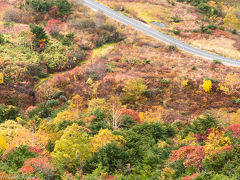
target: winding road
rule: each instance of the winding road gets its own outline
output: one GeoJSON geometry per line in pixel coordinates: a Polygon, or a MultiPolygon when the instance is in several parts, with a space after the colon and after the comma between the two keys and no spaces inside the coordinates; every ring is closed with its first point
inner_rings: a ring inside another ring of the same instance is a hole
{"type": "Polygon", "coordinates": [[[84,4],[92,9],[99,11],[103,13],[107,16],[119,22],[132,27],[137,30],[142,32],[156,39],[171,45],[175,45],[180,49],[187,52],[205,59],[212,60],[219,60],[223,63],[227,65],[235,66],[240,67],[240,60],[237,60],[221,56],[201,49],[194,47],[176,39],[170,36],[160,32],[154,29],[150,26],[142,22],[128,17],[124,15],[93,0],[83,0],[84,4]]]}

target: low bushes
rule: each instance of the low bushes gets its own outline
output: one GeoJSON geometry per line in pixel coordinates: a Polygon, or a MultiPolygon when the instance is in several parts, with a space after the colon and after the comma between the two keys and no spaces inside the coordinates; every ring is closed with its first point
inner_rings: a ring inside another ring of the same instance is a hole
{"type": "Polygon", "coordinates": [[[0,44],[3,44],[5,41],[4,37],[1,33],[0,35],[0,44]]]}
{"type": "Polygon", "coordinates": [[[71,22],[71,26],[72,26],[77,29],[84,29],[91,28],[95,28],[96,26],[93,20],[86,18],[82,18],[84,19],[75,19],[71,22]]]}
{"type": "Polygon", "coordinates": [[[0,123],[4,122],[6,120],[10,120],[10,119],[14,120],[19,116],[20,110],[20,109],[14,106],[8,105],[10,106],[5,106],[1,104],[0,105],[0,123]]]}
{"type": "Polygon", "coordinates": [[[4,20],[8,22],[12,22],[28,24],[33,22],[34,20],[32,13],[32,11],[31,10],[25,11],[27,10],[20,10],[15,8],[11,8],[7,10],[6,9],[3,19],[4,20]]]}
{"type": "Polygon", "coordinates": [[[55,6],[57,7],[57,12],[56,16],[60,18],[70,15],[72,11],[72,4],[66,0],[54,0],[56,1],[48,0],[45,1],[41,0],[29,0],[25,3],[28,4],[29,4],[32,9],[36,12],[41,13],[46,13],[52,8],[55,6]]]}

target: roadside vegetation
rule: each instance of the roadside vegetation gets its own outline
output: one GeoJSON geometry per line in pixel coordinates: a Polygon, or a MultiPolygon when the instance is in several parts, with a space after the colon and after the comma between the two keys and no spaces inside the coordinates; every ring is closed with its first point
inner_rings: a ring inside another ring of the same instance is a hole
{"type": "Polygon", "coordinates": [[[154,28],[160,31],[173,36],[176,38],[200,48],[228,57],[235,59],[240,59],[239,48],[239,35],[238,35],[240,28],[240,15],[239,2],[235,1],[207,0],[162,0],[156,1],[152,0],[148,1],[135,0],[133,1],[119,0],[114,2],[106,0],[101,0],[101,2],[117,11],[136,19],[149,24],[154,28]],[[164,23],[164,27],[160,27],[155,24],[152,24],[152,22],[164,23]],[[218,45],[222,43],[222,47],[218,45]]]}

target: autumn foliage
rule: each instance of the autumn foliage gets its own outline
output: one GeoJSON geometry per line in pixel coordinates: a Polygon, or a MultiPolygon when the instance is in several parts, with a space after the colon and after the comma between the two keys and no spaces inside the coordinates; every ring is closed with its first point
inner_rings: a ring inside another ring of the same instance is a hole
{"type": "Polygon", "coordinates": [[[197,168],[199,168],[201,167],[201,163],[202,161],[205,157],[204,147],[200,146],[184,146],[177,150],[172,152],[171,155],[170,161],[175,161],[181,159],[179,158],[184,158],[184,162],[183,163],[185,167],[185,168],[191,165],[193,165],[197,168]]]}
{"type": "Polygon", "coordinates": [[[233,137],[240,139],[240,124],[234,124],[230,126],[226,129],[231,132],[232,132],[233,137]]]}

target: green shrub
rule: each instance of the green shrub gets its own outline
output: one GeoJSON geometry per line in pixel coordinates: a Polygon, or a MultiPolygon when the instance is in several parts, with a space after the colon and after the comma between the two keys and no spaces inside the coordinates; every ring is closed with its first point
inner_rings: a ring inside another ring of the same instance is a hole
{"type": "Polygon", "coordinates": [[[41,78],[47,77],[47,74],[46,74],[41,66],[38,65],[40,64],[28,64],[26,70],[27,74],[31,75],[32,76],[39,76],[41,78]]]}
{"type": "Polygon", "coordinates": [[[144,124],[139,124],[135,125],[132,129],[135,133],[142,134],[145,136],[151,137],[156,141],[154,142],[158,142],[158,140],[162,139],[164,140],[170,137],[173,137],[176,133],[174,129],[170,126],[168,125],[164,125],[164,126],[160,123],[142,123],[144,124]]]}
{"type": "Polygon", "coordinates": [[[214,60],[212,61],[216,64],[221,64],[223,63],[219,60],[214,60]]]}
{"type": "Polygon", "coordinates": [[[30,30],[33,34],[35,39],[33,42],[33,45],[38,48],[39,48],[41,43],[47,44],[48,42],[48,37],[44,29],[44,28],[41,27],[35,24],[30,24],[29,27],[30,25],[30,30]]]}
{"type": "Polygon", "coordinates": [[[76,28],[77,29],[84,29],[91,28],[95,28],[96,26],[93,20],[86,18],[82,18],[84,19],[76,19],[72,22],[72,26],[76,28]]]}
{"type": "Polygon", "coordinates": [[[53,5],[53,1],[49,0],[44,0],[46,1],[42,0],[32,0],[31,5],[32,9],[36,12],[45,13],[49,11],[49,10],[53,5]]]}
{"type": "Polygon", "coordinates": [[[126,167],[127,161],[127,154],[122,146],[119,146],[114,143],[108,143],[108,144],[101,148],[98,152],[94,153],[91,159],[87,161],[84,167],[83,166],[83,171],[86,173],[92,173],[101,163],[101,165],[106,171],[107,172],[111,174],[117,171],[119,171],[123,170],[124,167],[126,167]]]}
{"type": "Polygon", "coordinates": [[[206,13],[212,12],[211,11],[212,8],[205,3],[201,3],[198,5],[198,9],[206,13]]]}
{"type": "Polygon", "coordinates": [[[41,27],[35,24],[30,24],[30,29],[33,34],[37,40],[41,40],[45,39],[46,41],[44,42],[47,42],[48,38],[48,36],[47,36],[45,31],[44,28],[41,27]]]}
{"type": "Polygon", "coordinates": [[[94,41],[95,46],[98,47],[102,46],[103,45],[106,43],[110,43],[117,42],[121,40],[119,33],[117,32],[109,33],[111,32],[105,32],[102,34],[100,34],[98,39],[94,41]]]}
{"type": "MultiPolygon", "coordinates": [[[[228,166],[229,164],[227,162],[231,161],[232,157],[233,159],[232,152],[233,154],[235,150],[233,150],[233,152],[226,151],[219,153],[216,154],[211,156],[211,158],[206,158],[203,162],[203,167],[204,169],[208,169],[208,171],[212,171],[216,173],[221,172],[226,165],[228,166]]],[[[239,151],[238,153],[238,158],[239,156],[239,151]]],[[[233,163],[232,161],[231,163],[233,163]]]]}
{"type": "Polygon", "coordinates": [[[210,77],[203,77],[204,80],[211,80],[212,83],[216,83],[219,82],[218,80],[210,77]]]}
{"type": "Polygon", "coordinates": [[[21,168],[24,164],[24,162],[30,158],[32,158],[36,157],[37,154],[35,152],[31,151],[30,150],[28,146],[21,146],[9,152],[5,155],[6,158],[2,160],[0,160],[0,170],[1,170],[9,174],[15,173],[14,174],[19,170],[17,169],[21,168]]]}
{"type": "Polygon", "coordinates": [[[70,46],[72,43],[70,39],[66,37],[64,37],[61,41],[62,45],[66,46],[70,46]]]}
{"type": "Polygon", "coordinates": [[[133,127],[136,123],[136,122],[131,116],[127,115],[122,115],[124,116],[120,118],[123,118],[121,120],[122,124],[121,124],[120,128],[129,128],[133,127]]]}
{"type": "Polygon", "coordinates": [[[236,34],[234,35],[238,34],[237,30],[235,28],[233,31],[232,29],[232,34],[236,34]]]}
{"type": "Polygon", "coordinates": [[[49,108],[45,103],[41,103],[43,104],[38,105],[38,107],[29,112],[28,113],[28,117],[31,118],[32,118],[36,115],[41,118],[46,118],[50,116],[51,112],[50,106],[49,108]]]}
{"type": "Polygon", "coordinates": [[[70,15],[72,11],[72,4],[66,0],[56,0],[56,1],[55,3],[58,8],[58,12],[57,13],[59,17],[62,17],[70,15]]]}
{"type": "Polygon", "coordinates": [[[5,106],[1,104],[0,105],[0,123],[4,122],[6,120],[15,120],[20,114],[20,109],[16,107],[11,105],[5,106]]]}
{"type": "Polygon", "coordinates": [[[96,111],[91,114],[92,115],[96,117],[93,122],[94,123],[98,122],[103,121],[106,116],[107,115],[103,112],[98,108],[99,109],[94,110],[96,111]]]}
{"type": "Polygon", "coordinates": [[[116,27],[112,25],[107,25],[109,24],[105,25],[104,25],[100,27],[101,29],[111,32],[115,32],[116,31],[116,27]]]}
{"type": "Polygon", "coordinates": [[[180,20],[178,16],[175,16],[170,18],[174,21],[173,22],[177,23],[181,21],[180,20]]]}
{"type": "Polygon", "coordinates": [[[151,62],[151,61],[147,59],[148,60],[144,60],[145,65],[146,64],[150,64],[151,62]]]}
{"type": "Polygon", "coordinates": [[[217,26],[215,24],[211,24],[206,27],[212,30],[216,30],[217,28],[217,26]]]}
{"type": "Polygon", "coordinates": [[[68,39],[73,40],[75,36],[74,33],[68,33],[66,36],[68,39]]]}
{"type": "Polygon", "coordinates": [[[5,42],[4,37],[1,33],[0,35],[0,44],[3,44],[5,42]]]}
{"type": "Polygon", "coordinates": [[[205,27],[203,24],[201,27],[201,32],[204,33],[211,34],[212,32],[207,28],[209,27],[205,27]]]}
{"type": "Polygon", "coordinates": [[[240,104],[240,99],[230,99],[231,102],[235,104],[240,104]]]}
{"type": "Polygon", "coordinates": [[[219,29],[223,31],[226,29],[222,26],[220,26],[219,29]]]}
{"type": "Polygon", "coordinates": [[[76,123],[80,126],[84,126],[86,124],[84,122],[80,120],[81,121],[75,121],[77,120],[73,121],[64,120],[64,122],[63,120],[60,124],[59,123],[57,128],[58,130],[58,131],[66,129],[67,127],[72,125],[72,124],[76,123]]]}
{"type": "Polygon", "coordinates": [[[198,134],[202,132],[208,132],[206,131],[210,128],[214,128],[213,127],[217,128],[219,127],[218,120],[217,122],[216,118],[209,114],[205,114],[204,117],[196,117],[198,118],[194,120],[191,125],[190,125],[186,128],[184,129],[182,133],[182,137],[186,137],[187,136],[189,132],[193,132],[194,134],[198,134]]]}
{"type": "Polygon", "coordinates": [[[144,93],[145,96],[149,98],[153,97],[153,92],[150,90],[146,90],[144,93]]]}
{"type": "Polygon", "coordinates": [[[104,121],[97,121],[93,120],[95,121],[91,123],[89,127],[88,125],[88,129],[89,129],[92,131],[88,134],[94,135],[98,134],[99,130],[104,129],[108,129],[112,130],[112,127],[104,121]]]}
{"type": "Polygon", "coordinates": [[[169,84],[170,82],[171,81],[161,78],[157,80],[159,81],[158,82],[162,84],[169,84]]]}
{"type": "Polygon", "coordinates": [[[175,45],[168,45],[167,48],[168,51],[177,51],[177,46],[175,45]]]}
{"type": "Polygon", "coordinates": [[[60,104],[59,100],[53,99],[52,100],[48,100],[46,104],[46,106],[51,107],[58,106],[60,104]]]}
{"type": "Polygon", "coordinates": [[[179,35],[181,32],[181,30],[173,30],[173,32],[175,35],[179,35]]]}

